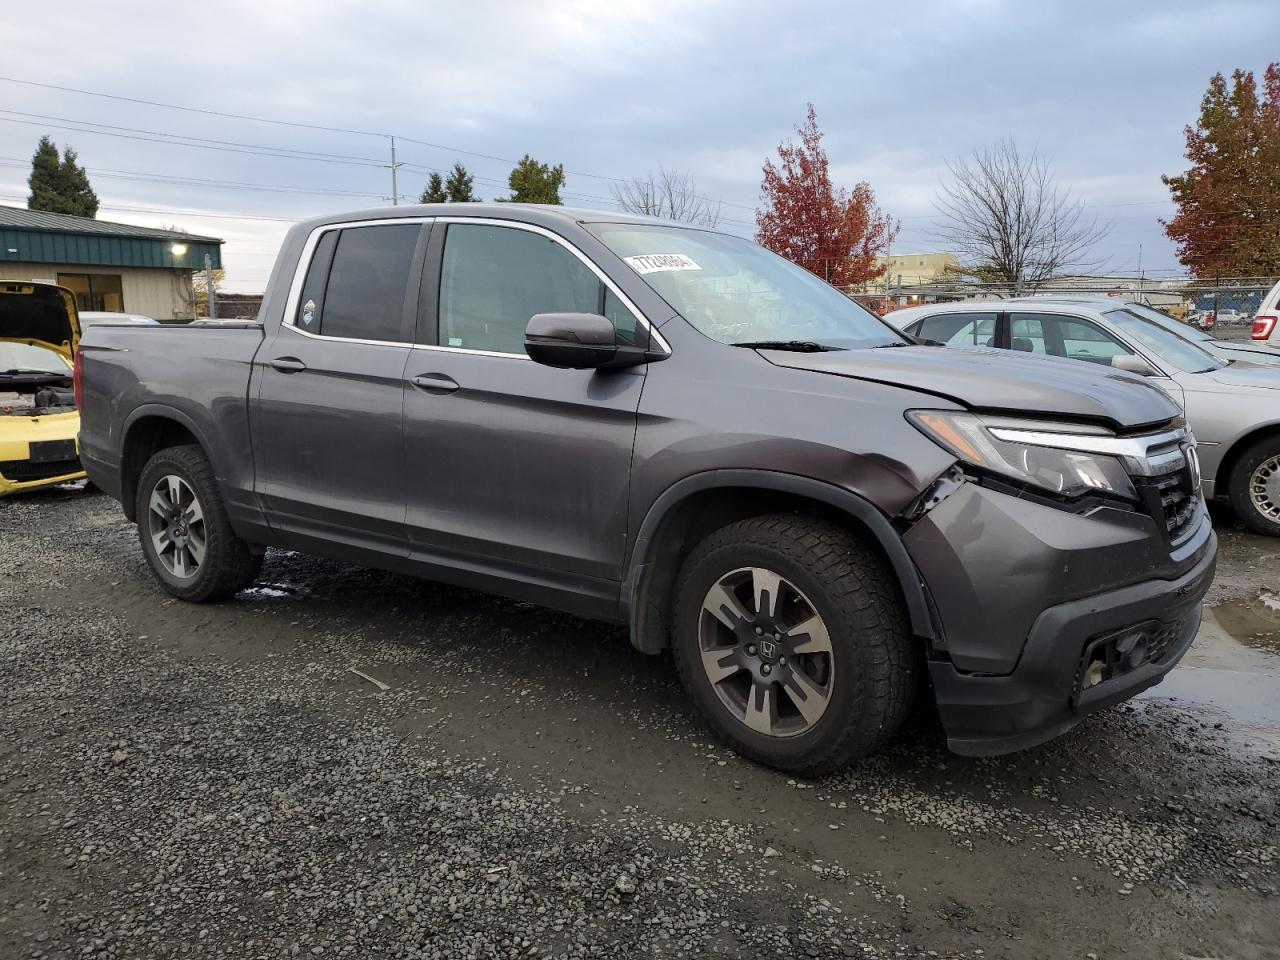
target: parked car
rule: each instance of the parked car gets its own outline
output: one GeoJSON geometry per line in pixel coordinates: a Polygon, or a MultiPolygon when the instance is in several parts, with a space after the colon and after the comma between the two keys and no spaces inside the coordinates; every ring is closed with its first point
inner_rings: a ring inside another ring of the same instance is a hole
{"type": "Polygon", "coordinates": [[[1261,345],[1274,354],[1280,355],[1280,282],[1278,282],[1261,301],[1258,312],[1254,318],[1251,339],[1253,343],[1261,345]]]}
{"type": "Polygon", "coordinates": [[[74,405],[71,359],[80,334],[73,294],[64,288],[46,283],[1,281],[0,286],[0,496],[32,490],[85,477],[76,452],[79,415],[74,405]]]}
{"type": "Polygon", "coordinates": [[[1240,360],[1222,361],[1125,303],[1034,297],[1002,301],[973,301],[917,307],[895,312],[886,319],[912,336],[964,346],[982,345],[1052,357],[1063,357],[1147,376],[1182,404],[1197,441],[1205,496],[1228,498],[1243,521],[1257,532],[1280,537],[1280,368],[1240,360]]]}
{"type": "Polygon", "coordinates": [[[155,326],[159,325],[158,321],[148,316],[143,315],[118,312],[94,311],[84,311],[79,314],[82,329],[100,323],[110,323],[155,326]]]}
{"type": "MultiPolygon", "coordinates": [[[[1280,350],[1270,348],[1266,344],[1243,340],[1218,339],[1189,322],[1181,322],[1156,309],[1144,304],[1105,297],[1054,297],[1057,302],[1081,302],[1087,304],[1105,304],[1113,308],[1119,304],[1132,312],[1191,342],[1220,360],[1227,362],[1241,360],[1256,363],[1269,363],[1280,364],[1280,350]]],[[[1037,302],[1042,298],[1031,298],[1037,302]]]]}
{"type": "Polygon", "coordinates": [[[228,596],[254,580],[265,547],[282,547],[429,577],[628,625],[632,644],[650,654],[670,649],[690,696],[714,729],[746,757],[812,775],[872,751],[896,730],[918,691],[935,698],[953,750],[984,755],[1031,746],[1160,680],[1190,646],[1214,569],[1216,541],[1199,493],[1192,440],[1171,397],[1139,376],[994,352],[980,355],[918,346],[814,276],[742,238],[651,219],[522,204],[467,204],[382,209],[308,221],[289,230],[265,294],[260,323],[90,328],[81,346],[82,449],[92,480],[121,502],[155,578],[169,595],[196,602],[228,596]]]}

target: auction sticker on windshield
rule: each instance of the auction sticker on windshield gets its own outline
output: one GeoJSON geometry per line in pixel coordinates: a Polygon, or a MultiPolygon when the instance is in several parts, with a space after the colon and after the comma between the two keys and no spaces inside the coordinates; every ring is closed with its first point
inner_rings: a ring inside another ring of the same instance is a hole
{"type": "Polygon", "coordinates": [[[627,263],[641,275],[657,272],[684,271],[689,270],[701,270],[700,266],[686,254],[673,253],[675,254],[658,254],[630,256],[624,258],[627,263]]]}

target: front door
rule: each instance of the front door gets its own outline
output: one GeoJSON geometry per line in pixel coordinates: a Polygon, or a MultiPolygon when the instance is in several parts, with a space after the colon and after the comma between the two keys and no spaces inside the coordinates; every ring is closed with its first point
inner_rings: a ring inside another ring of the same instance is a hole
{"type": "Polygon", "coordinates": [[[254,369],[256,486],[272,524],[286,544],[309,550],[336,542],[382,554],[406,556],[402,381],[410,349],[427,229],[421,220],[321,228],[304,255],[305,278],[291,313],[258,352],[254,369]]]}
{"type": "Polygon", "coordinates": [[[543,229],[526,226],[457,222],[438,226],[432,245],[438,283],[425,299],[419,339],[404,373],[409,538],[413,556],[425,562],[462,563],[480,575],[508,581],[506,592],[521,593],[511,583],[535,583],[608,606],[616,601],[624,555],[630,467],[645,367],[608,371],[554,369],[533,362],[523,350],[524,329],[532,315],[545,312],[603,313],[613,319],[621,341],[633,340],[643,328],[634,312],[575,249],[543,229]]]}

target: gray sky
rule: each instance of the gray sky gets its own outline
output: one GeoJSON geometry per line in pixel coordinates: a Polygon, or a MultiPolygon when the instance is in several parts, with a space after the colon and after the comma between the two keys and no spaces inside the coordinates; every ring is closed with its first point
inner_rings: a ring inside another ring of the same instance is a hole
{"type": "MultiPolygon", "coordinates": [[[[410,0],[366,0],[358,4],[270,1],[205,4],[62,2],[48,8],[17,0],[0,7],[0,35],[7,37],[0,76],[225,112],[414,138],[399,141],[400,191],[414,201],[432,169],[464,161],[484,199],[504,194],[512,162],[526,152],[570,170],[565,200],[576,205],[610,208],[609,177],[630,177],[664,165],[690,171],[705,194],[724,200],[725,228],[751,234],[762,162],[803,118],[806,101],[814,101],[837,183],[870,182],[884,210],[903,221],[896,252],[936,249],[933,202],[946,160],[1008,135],[1053,161],[1061,184],[1070,187],[1112,231],[1097,254],[1112,271],[1134,271],[1141,243],[1143,267],[1157,275],[1176,272],[1176,254],[1155,220],[1170,209],[1160,175],[1182,169],[1183,125],[1193,120],[1210,74],[1240,67],[1258,72],[1279,55],[1280,2],[1001,2],[997,0],[885,3],[582,2],[427,4],[410,0]]],[[[171,225],[223,238],[229,289],[261,291],[287,221],[325,212],[385,204],[390,192],[386,138],[223,118],[0,81],[0,204],[24,204],[30,156],[42,132],[77,149],[103,203],[100,219],[171,225]],[[159,142],[156,134],[219,141],[200,148],[159,142]],[[156,177],[257,185],[272,189],[156,181],[156,177]],[[280,148],[322,156],[280,158],[280,148]]]]}

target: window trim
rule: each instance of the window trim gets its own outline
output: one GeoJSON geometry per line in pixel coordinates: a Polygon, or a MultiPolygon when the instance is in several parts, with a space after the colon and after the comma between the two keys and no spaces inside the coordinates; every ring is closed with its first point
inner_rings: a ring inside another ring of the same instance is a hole
{"type": "MultiPolygon", "coordinates": [[[[410,270],[410,284],[415,283],[414,266],[418,266],[418,278],[416,282],[420,283],[422,258],[418,255],[422,246],[421,227],[438,221],[433,217],[394,217],[371,220],[364,219],[323,224],[313,229],[305,242],[295,270],[280,327],[307,338],[321,341],[349,343],[378,346],[407,347],[414,346],[411,342],[332,336],[305,331],[295,325],[298,303],[308,270],[321,236],[325,233],[349,228],[391,225],[418,225],[420,232],[410,270]]],[[[418,300],[416,295],[412,300],[415,314],[418,300]]],[[[406,288],[406,306],[410,300],[406,288]]]]}
{"type": "MultiPolygon", "coordinates": [[[[437,343],[410,343],[412,349],[517,359],[535,362],[526,354],[509,353],[443,345],[439,343],[439,288],[441,283],[444,248],[447,241],[447,226],[451,224],[480,225],[522,230],[542,236],[562,246],[586,266],[619,300],[633,314],[648,333],[651,344],[667,356],[672,354],[670,345],[648,318],[603,270],[574,244],[555,232],[539,225],[497,218],[445,216],[434,218],[434,223],[446,228],[441,231],[443,239],[433,259],[429,259],[434,273],[433,284],[434,294],[431,309],[434,315],[424,324],[423,315],[419,315],[416,336],[433,335],[437,343]]],[[[428,280],[424,277],[424,288],[428,280]]]]}

